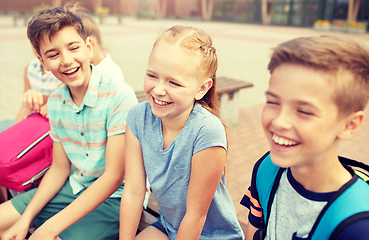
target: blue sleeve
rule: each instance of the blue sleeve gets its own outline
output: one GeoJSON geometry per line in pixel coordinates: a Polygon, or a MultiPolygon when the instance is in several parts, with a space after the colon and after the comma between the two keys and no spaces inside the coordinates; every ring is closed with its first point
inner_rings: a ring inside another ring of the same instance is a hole
{"type": "Polygon", "coordinates": [[[194,144],[194,154],[208,148],[218,146],[222,147],[227,150],[227,142],[225,130],[224,126],[220,120],[220,119],[213,115],[210,117],[202,119],[202,125],[200,128],[198,135],[194,144]]]}
{"type": "Polygon", "coordinates": [[[142,104],[143,103],[138,103],[140,104],[137,104],[130,109],[127,115],[126,121],[128,127],[134,136],[138,139],[139,139],[137,125],[138,120],[139,122],[140,116],[140,111],[142,104]]]}
{"type": "Polygon", "coordinates": [[[362,219],[352,223],[342,230],[342,231],[338,236],[336,239],[337,240],[349,240],[353,239],[358,240],[367,240],[369,237],[369,219],[362,219]]]}

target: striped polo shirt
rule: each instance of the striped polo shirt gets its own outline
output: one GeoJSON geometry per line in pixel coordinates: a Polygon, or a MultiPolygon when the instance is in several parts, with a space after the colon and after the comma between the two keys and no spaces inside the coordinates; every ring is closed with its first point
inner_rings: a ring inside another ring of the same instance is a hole
{"type": "Polygon", "coordinates": [[[31,89],[34,89],[39,91],[44,95],[48,95],[59,86],[62,82],[55,77],[50,71],[45,71],[44,75],[42,71],[42,66],[41,62],[37,59],[33,59],[29,64],[27,68],[27,77],[29,81],[31,89]]]}
{"type": "MultiPolygon", "coordinates": [[[[132,88],[125,83],[123,87],[119,87],[115,84],[113,79],[109,79],[103,78],[98,70],[91,64],[92,72],[88,88],[80,107],[73,102],[69,89],[66,85],[62,85],[51,94],[48,100],[48,112],[51,129],[51,136],[54,141],[61,142],[69,159],[76,169],[70,176],[70,182],[74,195],[89,186],[99,177],[104,173],[105,167],[105,155],[107,140],[108,137],[125,132],[126,121],[126,117],[130,107],[137,103],[137,99],[132,88]]],[[[110,197],[120,197],[123,189],[123,183],[122,186],[110,197]]]]}

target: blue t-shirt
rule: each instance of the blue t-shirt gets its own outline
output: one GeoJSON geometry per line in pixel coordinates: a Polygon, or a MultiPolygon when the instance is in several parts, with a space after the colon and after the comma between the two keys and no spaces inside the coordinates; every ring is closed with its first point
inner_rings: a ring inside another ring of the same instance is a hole
{"type": "MultiPolygon", "coordinates": [[[[156,117],[152,114],[151,105],[146,101],[132,107],[127,117],[127,124],[132,133],[139,141],[141,145],[146,173],[159,207],[160,217],[159,219],[166,230],[170,239],[175,239],[180,224],[186,212],[186,206],[187,192],[191,171],[191,164],[192,156],[196,153],[207,148],[217,146],[227,149],[227,141],[224,126],[218,118],[209,112],[199,104],[195,104],[186,124],[167,149],[163,150],[163,143],[161,119],[156,117]]],[[[243,239],[244,235],[238,222],[232,200],[225,188],[225,184],[222,178],[215,194],[209,208],[207,216],[200,239],[243,239]]]]}

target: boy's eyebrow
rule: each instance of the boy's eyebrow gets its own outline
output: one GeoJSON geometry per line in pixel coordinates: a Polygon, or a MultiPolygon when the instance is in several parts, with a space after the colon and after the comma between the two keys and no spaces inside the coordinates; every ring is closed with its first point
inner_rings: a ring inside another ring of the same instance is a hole
{"type": "Polygon", "coordinates": [[[45,55],[50,52],[56,51],[56,49],[54,48],[52,49],[48,49],[50,50],[45,51],[43,55],[45,55]]]}
{"type": "Polygon", "coordinates": [[[277,98],[279,97],[275,94],[269,91],[266,91],[265,94],[268,95],[269,95],[273,97],[277,98]]]}
{"type": "Polygon", "coordinates": [[[297,106],[307,106],[312,108],[316,110],[317,111],[321,111],[319,110],[320,108],[318,106],[313,103],[308,101],[296,100],[295,102],[297,106]]]}
{"type": "Polygon", "coordinates": [[[310,103],[305,101],[299,100],[297,100],[296,103],[298,105],[309,105],[314,106],[310,103]]]}
{"type": "MultiPolygon", "coordinates": [[[[307,101],[300,100],[296,100],[293,102],[297,105],[301,106],[305,106],[307,105],[315,108],[318,109],[315,105],[307,101]]],[[[273,93],[274,92],[266,91],[266,93],[264,94],[269,95],[275,98],[279,98],[279,96],[278,95],[273,93]]]]}
{"type": "MultiPolygon", "coordinates": [[[[50,52],[56,51],[58,49],[54,48],[51,48],[53,49],[50,49],[44,52],[44,56],[45,55],[50,52]]],[[[74,41],[67,44],[69,46],[74,44],[75,43],[79,43],[79,41],[74,41]]]]}

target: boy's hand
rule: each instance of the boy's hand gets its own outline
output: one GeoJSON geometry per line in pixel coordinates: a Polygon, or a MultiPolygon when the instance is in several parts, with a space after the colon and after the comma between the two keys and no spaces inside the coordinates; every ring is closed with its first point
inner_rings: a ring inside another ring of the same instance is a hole
{"type": "Polygon", "coordinates": [[[47,103],[43,105],[40,110],[40,114],[44,117],[48,119],[47,108],[47,103]]]}
{"type": "Polygon", "coordinates": [[[29,226],[30,226],[29,222],[25,221],[21,218],[8,229],[8,230],[1,235],[1,240],[24,240],[28,232],[29,226]]]}
{"type": "Polygon", "coordinates": [[[41,106],[43,106],[44,102],[43,94],[39,91],[34,89],[29,89],[24,93],[23,104],[24,108],[28,108],[38,113],[40,112],[41,106]]]}
{"type": "Polygon", "coordinates": [[[46,222],[38,228],[36,230],[31,236],[29,239],[30,240],[52,240],[59,239],[53,232],[50,228],[47,227],[47,222],[46,222]]]}

